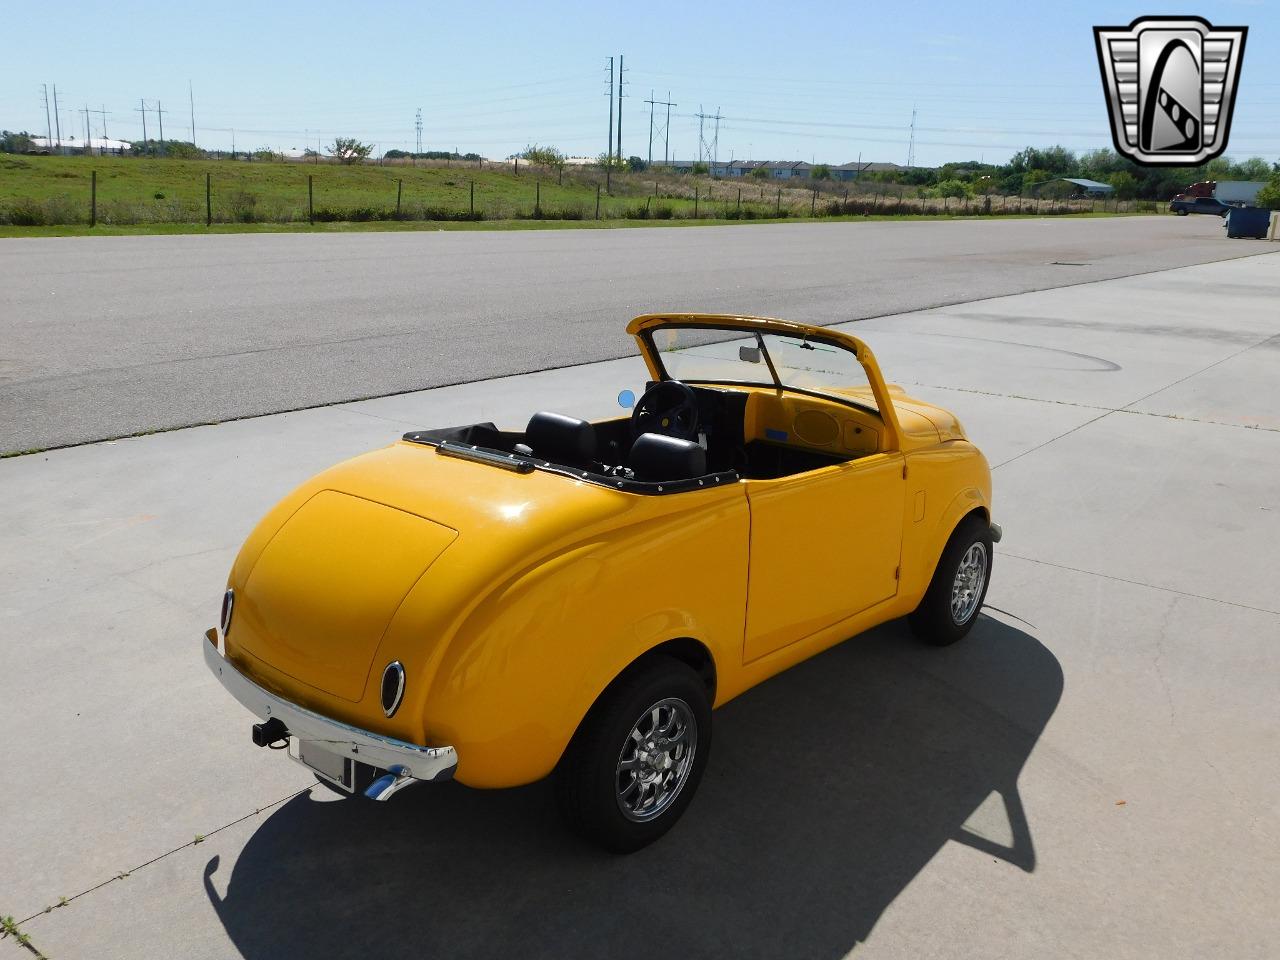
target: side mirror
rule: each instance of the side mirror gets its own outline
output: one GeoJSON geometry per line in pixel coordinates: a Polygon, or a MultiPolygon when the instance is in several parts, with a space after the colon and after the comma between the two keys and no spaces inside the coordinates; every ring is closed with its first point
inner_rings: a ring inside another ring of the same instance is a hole
{"type": "Polygon", "coordinates": [[[740,360],[744,362],[753,363],[757,364],[761,362],[761,352],[759,346],[744,346],[739,347],[738,355],[740,360]]]}

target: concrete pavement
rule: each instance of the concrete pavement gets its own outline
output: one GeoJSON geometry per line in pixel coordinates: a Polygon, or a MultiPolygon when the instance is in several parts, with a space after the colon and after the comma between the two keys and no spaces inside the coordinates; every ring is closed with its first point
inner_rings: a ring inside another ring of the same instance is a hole
{"type": "Polygon", "coordinates": [[[658,310],[748,312],[826,324],[1258,253],[1266,244],[1225,240],[1218,217],[1169,217],[799,224],[605,231],[598,230],[0,239],[0,453],[53,447],[624,356],[631,350],[621,328],[633,314],[658,310]]]}
{"type": "Polygon", "coordinates": [[[603,857],[561,830],[547,784],[494,793],[420,787],[385,805],[329,801],[295,764],[248,744],[249,717],[203,672],[199,632],[215,621],[226,568],[251,525],[282,492],[323,466],[420,427],[485,419],[516,423],[540,407],[607,416],[618,391],[644,379],[634,358],[1,460],[0,628],[3,632],[7,790],[0,794],[0,914],[14,914],[39,949],[57,958],[385,956],[568,957],[616,954],[650,942],[687,957],[923,958],[1273,956],[1276,938],[1280,701],[1280,593],[1272,573],[1280,563],[1279,254],[883,317],[848,327],[873,346],[889,379],[955,410],[993,464],[997,516],[1006,528],[984,617],[962,645],[923,650],[895,623],[849,642],[744,695],[717,714],[715,753],[694,806],[666,840],[630,858],[603,857]]]}

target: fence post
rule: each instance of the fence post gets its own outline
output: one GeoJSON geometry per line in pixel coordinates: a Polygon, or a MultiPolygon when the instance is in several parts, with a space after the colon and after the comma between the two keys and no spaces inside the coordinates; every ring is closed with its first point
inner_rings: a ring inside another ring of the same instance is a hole
{"type": "Polygon", "coordinates": [[[474,219],[475,210],[474,199],[474,180],[469,181],[470,189],[469,214],[472,219],[474,219]]]}
{"type": "Polygon", "coordinates": [[[698,219],[698,214],[699,194],[698,187],[695,186],[694,207],[694,219],[698,219]]]}
{"type": "Polygon", "coordinates": [[[611,164],[606,164],[606,182],[605,186],[606,192],[611,193],[611,164]]]}
{"type": "Polygon", "coordinates": [[[558,185],[562,185],[563,181],[563,172],[564,168],[562,164],[558,169],[558,185]]]}
{"type": "Polygon", "coordinates": [[[400,219],[401,211],[402,179],[397,179],[396,219],[400,219]]]}
{"type": "Polygon", "coordinates": [[[595,219],[600,220],[600,204],[601,188],[600,184],[597,184],[596,200],[595,207],[595,219]]]}
{"type": "Polygon", "coordinates": [[[776,218],[780,218],[781,204],[781,188],[779,187],[777,191],[777,195],[776,218]]]}
{"type": "Polygon", "coordinates": [[[813,192],[811,200],[811,217],[816,215],[816,201],[818,190],[816,186],[813,188],[813,192]]]}
{"type": "Polygon", "coordinates": [[[211,174],[206,171],[206,226],[210,226],[212,221],[211,204],[211,174]]]}
{"type": "Polygon", "coordinates": [[[308,174],[308,218],[310,224],[314,224],[313,191],[313,176],[308,174]]]}
{"type": "Polygon", "coordinates": [[[540,180],[535,180],[535,204],[534,213],[535,219],[541,217],[540,202],[540,180]]]}
{"type": "Polygon", "coordinates": [[[90,215],[90,219],[89,223],[90,227],[96,226],[96,170],[91,171],[91,192],[90,215]]]}
{"type": "Polygon", "coordinates": [[[737,211],[740,215],[741,206],[742,189],[739,186],[737,196],[737,211]]]}
{"type": "Polygon", "coordinates": [[[513,171],[515,176],[519,176],[518,169],[518,162],[519,158],[515,157],[513,160],[513,171]]]}

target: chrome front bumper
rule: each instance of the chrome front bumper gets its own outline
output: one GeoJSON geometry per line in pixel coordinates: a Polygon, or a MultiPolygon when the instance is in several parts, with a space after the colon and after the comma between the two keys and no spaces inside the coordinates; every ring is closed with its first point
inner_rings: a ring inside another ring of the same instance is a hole
{"type": "Polygon", "coordinates": [[[206,665],[229,693],[255,716],[265,721],[274,718],[282,722],[290,735],[299,740],[323,745],[325,750],[385,771],[363,794],[373,799],[385,800],[401,789],[414,783],[451,779],[458,763],[453,746],[426,747],[390,738],[328,718],[270,693],[243,674],[225,655],[216,629],[210,629],[203,637],[201,644],[206,665]]]}

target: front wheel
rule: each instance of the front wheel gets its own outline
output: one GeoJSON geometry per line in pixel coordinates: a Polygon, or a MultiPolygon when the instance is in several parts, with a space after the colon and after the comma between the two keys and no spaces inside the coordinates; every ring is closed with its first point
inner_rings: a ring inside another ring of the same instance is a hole
{"type": "Polygon", "coordinates": [[[954,644],[968,633],[984,601],[992,570],[993,543],[990,523],[979,514],[965,519],[957,528],[945,547],[925,596],[909,618],[910,626],[918,638],[938,646],[954,644]]]}
{"type": "Polygon", "coordinates": [[[583,722],[556,770],[555,788],[562,815],[573,829],[606,849],[622,854],[634,851],[658,839],[676,822],[690,803],[707,762],[711,743],[711,712],[707,690],[700,677],[684,663],[662,655],[623,676],[600,699],[583,722]]]}

